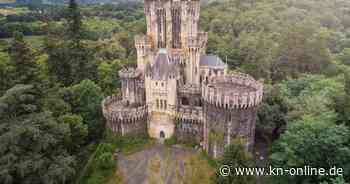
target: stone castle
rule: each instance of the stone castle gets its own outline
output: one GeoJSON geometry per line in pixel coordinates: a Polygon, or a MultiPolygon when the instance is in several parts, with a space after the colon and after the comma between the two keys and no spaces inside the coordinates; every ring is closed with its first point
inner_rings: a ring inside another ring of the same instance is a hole
{"type": "Polygon", "coordinates": [[[144,4],[147,26],[147,31],[146,35],[135,37],[135,44],[137,51],[137,68],[129,68],[119,71],[119,75],[122,81],[122,95],[111,96],[106,98],[102,103],[104,116],[107,120],[107,126],[113,131],[123,135],[147,133],[153,138],[168,138],[175,136],[178,141],[200,144],[209,154],[215,157],[223,153],[225,145],[230,144],[233,139],[239,137],[244,140],[247,150],[251,149],[254,143],[256,115],[257,107],[262,100],[263,90],[263,85],[246,74],[227,74],[227,65],[216,55],[206,55],[207,33],[198,30],[198,25],[200,13],[200,0],[145,0],[144,4]]]}

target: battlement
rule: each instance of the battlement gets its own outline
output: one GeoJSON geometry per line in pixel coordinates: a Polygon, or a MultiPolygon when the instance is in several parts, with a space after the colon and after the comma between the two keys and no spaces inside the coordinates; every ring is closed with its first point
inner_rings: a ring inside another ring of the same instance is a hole
{"type": "Polygon", "coordinates": [[[192,36],[187,38],[188,46],[190,48],[198,48],[200,47],[200,43],[198,37],[196,36],[192,36]]]}
{"type": "Polygon", "coordinates": [[[137,78],[141,76],[142,72],[140,70],[133,68],[123,68],[125,69],[121,69],[119,72],[119,76],[122,78],[137,78]]]}
{"type": "Polygon", "coordinates": [[[200,32],[195,36],[187,37],[187,41],[189,49],[190,48],[205,48],[207,44],[208,37],[208,33],[206,32],[200,32]]]}
{"type": "Polygon", "coordinates": [[[227,76],[220,76],[212,78],[212,79],[208,85],[202,87],[202,94],[204,101],[215,106],[227,109],[244,109],[257,106],[261,103],[263,94],[263,85],[259,82],[254,79],[250,76],[245,74],[234,74],[227,76]]]}
{"type": "Polygon", "coordinates": [[[193,108],[185,106],[179,106],[178,110],[178,114],[177,117],[183,119],[199,120],[203,120],[204,116],[203,115],[203,109],[201,107],[193,108]]]}
{"type": "Polygon", "coordinates": [[[144,46],[149,46],[150,48],[151,44],[151,37],[146,35],[136,35],[134,39],[135,39],[135,43],[136,47],[141,46],[139,47],[144,46]]]}
{"type": "Polygon", "coordinates": [[[109,121],[114,122],[120,120],[132,120],[141,118],[146,116],[147,114],[147,107],[146,105],[134,107],[133,106],[129,106],[127,102],[122,100],[121,96],[109,96],[102,101],[103,113],[104,117],[109,121]]]}
{"type": "Polygon", "coordinates": [[[206,32],[199,32],[198,35],[198,43],[201,48],[206,48],[207,44],[208,37],[208,33],[206,32]]]}
{"type": "Polygon", "coordinates": [[[178,88],[178,92],[180,93],[187,94],[199,94],[201,93],[201,89],[199,85],[187,84],[185,85],[184,85],[178,88]]]}

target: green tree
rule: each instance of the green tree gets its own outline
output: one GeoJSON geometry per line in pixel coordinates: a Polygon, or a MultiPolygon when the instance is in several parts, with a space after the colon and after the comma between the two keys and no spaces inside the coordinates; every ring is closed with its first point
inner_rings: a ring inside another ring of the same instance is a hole
{"type": "Polygon", "coordinates": [[[88,80],[84,80],[79,83],[73,86],[65,89],[62,91],[63,99],[71,105],[72,109],[72,113],[79,115],[83,117],[84,124],[88,125],[88,129],[89,135],[90,140],[94,140],[101,137],[103,133],[104,129],[104,122],[102,114],[101,104],[103,97],[101,88],[92,81],[88,80]]]}
{"type": "Polygon", "coordinates": [[[252,155],[246,151],[245,152],[245,147],[242,141],[238,139],[236,139],[232,144],[226,147],[224,153],[222,157],[219,161],[219,166],[225,165],[229,166],[231,171],[229,176],[222,176],[218,170],[214,179],[214,182],[218,184],[251,184],[255,183],[255,177],[246,175],[247,176],[238,176],[234,175],[234,168],[253,167],[254,167],[254,161],[252,155]]]}
{"type": "Polygon", "coordinates": [[[332,179],[331,178],[329,182],[323,182],[320,184],[347,184],[349,183],[345,181],[343,177],[338,177],[334,179],[332,179]]]}
{"type": "Polygon", "coordinates": [[[125,59],[127,55],[126,52],[126,50],[119,42],[117,34],[115,34],[111,37],[113,38],[100,40],[97,42],[98,48],[99,48],[97,54],[96,52],[96,56],[99,60],[104,61],[112,61],[118,59],[125,59]]]}
{"type": "Polygon", "coordinates": [[[267,82],[271,80],[271,68],[273,61],[274,57],[274,53],[276,49],[275,47],[275,43],[269,36],[269,35],[263,32],[253,33],[241,33],[240,38],[239,36],[240,42],[239,50],[240,52],[240,56],[243,60],[241,68],[247,73],[258,79],[263,77],[267,82]]]}
{"type": "Polygon", "coordinates": [[[71,64],[70,62],[68,52],[69,54],[69,49],[66,45],[65,41],[59,37],[63,35],[57,31],[59,30],[50,30],[45,40],[45,49],[48,55],[47,63],[49,76],[50,76],[51,81],[58,82],[64,85],[64,86],[68,86],[72,84],[73,82],[71,64]]]}
{"type": "Polygon", "coordinates": [[[117,71],[118,71],[122,68],[123,64],[121,64],[121,62],[117,60],[114,61],[110,63],[101,63],[98,68],[98,77],[99,85],[103,90],[105,95],[110,95],[114,93],[116,89],[120,87],[121,85],[118,73],[117,71]]]}
{"type": "Polygon", "coordinates": [[[75,173],[75,158],[68,154],[63,141],[69,132],[68,127],[63,124],[57,123],[50,113],[43,112],[37,103],[39,100],[33,91],[35,91],[32,85],[16,85],[5,93],[0,99],[0,154],[0,183],[8,184],[15,183],[35,183],[42,184],[51,183],[56,184],[70,182],[75,173]]]}
{"type": "Polygon", "coordinates": [[[65,17],[67,22],[66,29],[66,34],[67,38],[71,40],[73,43],[74,44],[79,45],[81,40],[83,39],[83,34],[84,34],[82,25],[82,16],[76,0],[69,0],[69,3],[68,8],[66,13],[66,17],[65,17]]]}
{"type": "MultiPolygon", "coordinates": [[[[272,154],[270,155],[270,159],[274,167],[289,168],[296,168],[303,167],[306,165],[316,168],[322,168],[329,169],[335,166],[343,169],[343,175],[345,179],[349,179],[350,173],[350,131],[343,125],[338,125],[334,123],[336,119],[334,114],[332,115],[326,114],[318,117],[308,118],[294,122],[289,123],[286,131],[274,144],[272,148],[272,154]]],[[[301,183],[305,182],[318,183],[328,178],[320,176],[292,176],[290,177],[274,177],[275,181],[281,180],[290,183],[301,183]]]]}
{"type": "Polygon", "coordinates": [[[287,76],[295,78],[298,77],[300,73],[314,73],[316,74],[323,70],[330,65],[331,61],[330,53],[327,47],[327,42],[326,38],[315,24],[311,21],[305,21],[295,24],[287,25],[285,29],[281,35],[279,48],[277,51],[277,61],[273,64],[272,68],[273,80],[277,80],[286,79],[287,76]]]}
{"type": "Polygon", "coordinates": [[[13,79],[13,84],[30,84],[34,82],[38,82],[38,65],[36,64],[34,56],[32,51],[25,41],[24,42],[24,37],[22,33],[18,32],[14,32],[14,38],[12,42],[10,49],[9,47],[10,60],[10,64],[12,67],[13,71],[11,71],[11,75],[13,79]]]}
{"type": "Polygon", "coordinates": [[[338,60],[342,62],[342,63],[346,65],[350,65],[350,48],[345,48],[337,57],[338,60]]]}
{"type": "Polygon", "coordinates": [[[61,83],[65,86],[76,84],[85,79],[97,80],[97,65],[94,57],[96,52],[97,51],[93,48],[88,47],[84,40],[86,37],[85,35],[86,31],[82,25],[82,17],[79,9],[77,4],[75,0],[71,0],[66,13],[66,17],[65,31],[61,31],[54,28],[49,30],[49,33],[45,43],[47,52],[49,56],[48,60],[48,64],[49,72],[53,79],[61,83]]]}
{"type": "Polygon", "coordinates": [[[11,66],[9,64],[9,58],[8,54],[4,52],[0,52],[0,94],[2,94],[10,87],[11,83],[11,78],[10,74],[11,68],[10,70],[11,66]]]}
{"type": "Polygon", "coordinates": [[[276,85],[277,88],[279,88],[279,92],[287,108],[288,114],[288,121],[292,121],[301,119],[307,116],[316,117],[330,112],[334,112],[335,108],[337,105],[335,101],[336,97],[340,97],[344,96],[344,86],[343,77],[339,76],[332,78],[326,77],[322,75],[302,75],[297,79],[290,79],[282,82],[276,85]]]}
{"type": "Polygon", "coordinates": [[[70,151],[74,153],[74,152],[78,151],[78,149],[86,143],[86,139],[88,134],[88,127],[87,125],[83,123],[83,119],[82,117],[78,115],[67,114],[59,117],[58,120],[60,123],[67,124],[69,127],[70,133],[70,137],[66,137],[66,143],[70,151]]]}
{"type": "Polygon", "coordinates": [[[345,87],[344,85],[345,92],[344,109],[344,117],[347,124],[348,125],[350,125],[350,70],[348,70],[344,72],[345,80],[345,87]]]}
{"type": "Polygon", "coordinates": [[[278,86],[265,85],[264,90],[264,97],[263,104],[259,107],[258,112],[257,126],[257,130],[272,140],[277,139],[282,132],[283,132],[286,127],[287,123],[287,115],[288,111],[287,106],[278,86]]]}

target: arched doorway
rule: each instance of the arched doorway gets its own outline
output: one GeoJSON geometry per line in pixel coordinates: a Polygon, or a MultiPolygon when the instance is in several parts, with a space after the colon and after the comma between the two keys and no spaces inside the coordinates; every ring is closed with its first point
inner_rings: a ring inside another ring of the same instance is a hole
{"type": "Polygon", "coordinates": [[[165,138],[165,134],[164,131],[160,131],[160,138],[163,139],[165,138]]]}

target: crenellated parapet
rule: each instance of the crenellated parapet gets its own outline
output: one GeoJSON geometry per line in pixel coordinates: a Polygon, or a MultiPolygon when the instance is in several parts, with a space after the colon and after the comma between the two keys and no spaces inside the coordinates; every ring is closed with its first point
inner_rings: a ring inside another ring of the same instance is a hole
{"type": "Polygon", "coordinates": [[[135,39],[135,45],[138,46],[151,46],[152,41],[150,36],[144,35],[136,35],[134,39],[135,39]]]}
{"type": "Polygon", "coordinates": [[[195,36],[191,36],[187,37],[187,41],[189,49],[195,49],[206,48],[208,37],[208,33],[206,32],[200,32],[195,36]]]}
{"type": "Polygon", "coordinates": [[[204,122],[204,117],[203,110],[201,107],[197,107],[179,106],[177,116],[175,117],[176,121],[175,134],[176,137],[179,142],[183,142],[201,144],[203,140],[204,122]]]}
{"type": "Polygon", "coordinates": [[[118,132],[123,134],[130,133],[134,133],[144,131],[146,131],[147,109],[147,105],[137,106],[133,106],[129,105],[126,101],[122,100],[121,96],[109,96],[102,101],[103,114],[107,121],[107,126],[115,132],[118,132]]]}
{"type": "Polygon", "coordinates": [[[205,102],[220,107],[227,109],[243,109],[257,106],[261,103],[263,95],[263,85],[259,82],[254,79],[250,76],[245,74],[234,74],[227,76],[220,76],[212,78],[208,85],[204,85],[202,88],[202,96],[205,102]]]}
{"type": "Polygon", "coordinates": [[[121,79],[122,78],[137,78],[141,76],[142,74],[142,72],[140,70],[132,68],[123,68],[125,69],[121,69],[118,73],[121,79]]]}
{"type": "Polygon", "coordinates": [[[186,84],[178,88],[178,92],[184,94],[199,94],[201,93],[201,89],[199,85],[191,84],[186,84]]]}
{"type": "Polygon", "coordinates": [[[136,119],[145,116],[147,113],[147,107],[146,105],[134,107],[133,106],[129,106],[125,101],[121,100],[121,96],[109,96],[103,100],[102,105],[103,109],[103,113],[106,119],[109,120],[119,120],[132,119],[136,119]]]}
{"type": "Polygon", "coordinates": [[[103,114],[105,117],[109,116],[109,110],[108,108],[110,107],[112,103],[117,102],[122,100],[122,96],[118,95],[111,95],[113,96],[109,96],[107,97],[103,100],[101,106],[102,104],[102,108],[103,114]]]}
{"type": "Polygon", "coordinates": [[[185,106],[179,106],[177,116],[177,118],[183,119],[194,120],[202,121],[204,117],[203,114],[203,109],[201,107],[193,108],[185,106]]]}
{"type": "Polygon", "coordinates": [[[188,39],[187,40],[188,48],[193,50],[194,49],[198,49],[199,51],[200,45],[201,47],[200,40],[198,38],[198,36],[190,36],[186,38],[188,39]]]}

